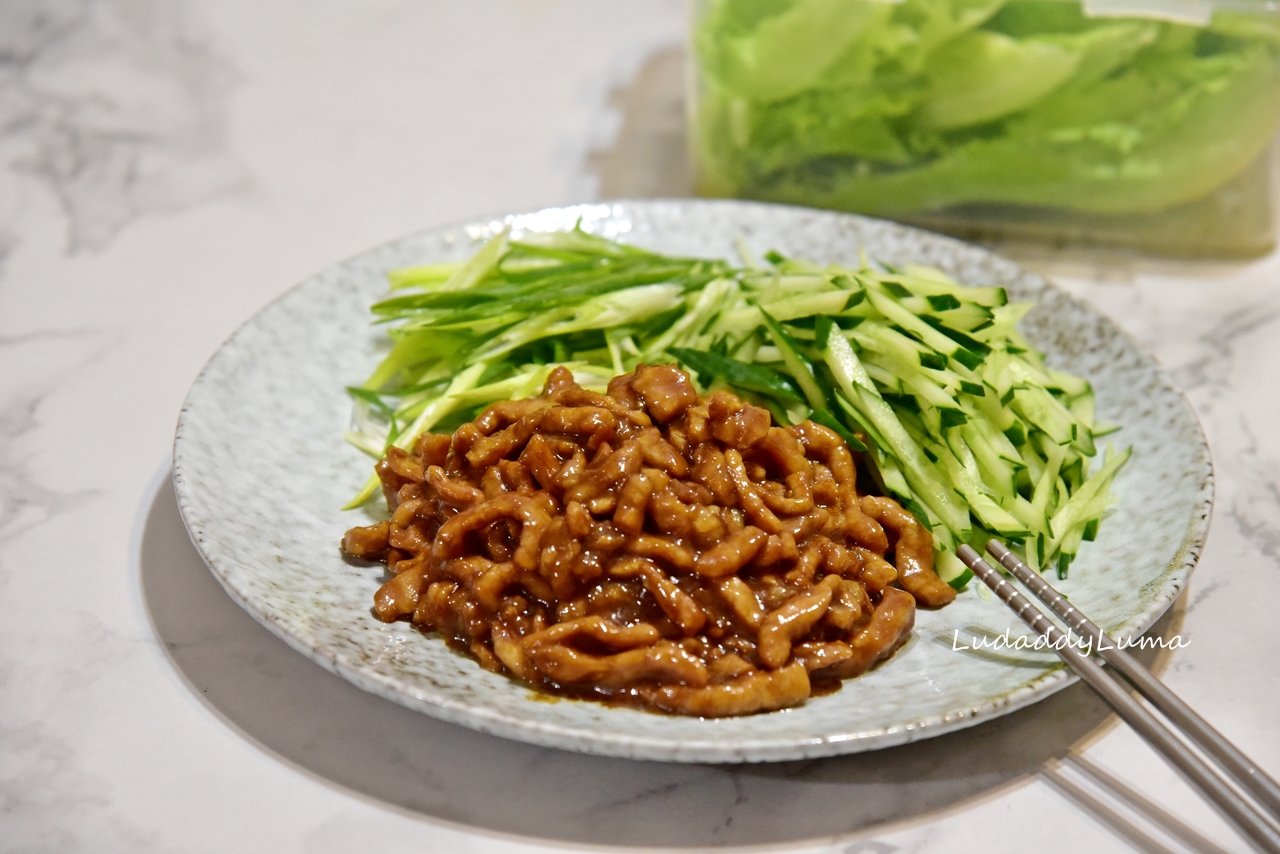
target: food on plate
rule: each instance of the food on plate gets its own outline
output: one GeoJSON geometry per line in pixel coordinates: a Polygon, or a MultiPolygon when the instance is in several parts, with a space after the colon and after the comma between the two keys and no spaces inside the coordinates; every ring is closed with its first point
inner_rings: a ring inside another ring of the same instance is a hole
{"type": "Polygon", "coordinates": [[[1110,485],[1129,453],[1111,453],[1091,472],[1096,437],[1114,429],[1095,424],[1090,384],[1049,367],[1014,327],[1031,305],[1010,303],[1003,289],[959,286],[934,269],[862,262],[858,267],[823,266],[771,252],[761,263],[670,257],[574,230],[513,236],[509,226],[495,234],[468,261],[393,271],[393,294],[372,308],[389,326],[392,348],[363,386],[349,390],[357,403],[351,441],[380,460],[352,506],[383,493],[391,518],[347,531],[342,549],[353,557],[384,562],[392,575],[374,595],[376,616],[436,631],[490,669],[551,690],[709,718],[791,707],[891,656],[911,632],[916,606],[946,606],[971,577],[955,555],[958,544],[999,536],[1037,568],[1055,565],[1063,576],[1083,541],[1091,540],[1112,501],[1110,485]]]}
{"type": "Polygon", "coordinates": [[[411,452],[390,445],[376,470],[392,516],[387,520],[347,531],[342,547],[351,556],[385,562],[392,577],[376,592],[375,611],[385,621],[407,618],[467,651],[484,667],[551,690],[624,702],[671,713],[716,717],[775,710],[803,703],[815,686],[859,675],[891,655],[909,636],[917,606],[940,607],[954,600],[956,591],[935,574],[931,532],[891,497],[859,493],[856,458],[839,432],[810,419],[779,426],[769,412],[722,388],[702,398],[689,375],[674,365],[642,365],[609,381],[606,394],[581,387],[565,366],[552,369],[539,396],[493,403],[450,435],[422,433],[411,452]]]}
{"type": "MultiPolygon", "coordinates": [[[[863,455],[864,469],[878,493],[898,500],[931,534],[939,576],[960,588],[970,576],[953,552],[960,543],[1000,537],[1036,569],[1054,567],[1064,577],[1083,542],[1092,540],[1114,499],[1110,485],[1130,453],[1108,451],[1099,462],[1096,439],[1117,428],[1094,422],[1094,396],[1088,381],[1051,368],[1015,327],[1032,305],[1009,302],[1004,288],[960,286],[935,269],[870,261],[851,267],[814,263],[772,252],[759,261],[743,248],[743,263],[668,256],[588,233],[580,227],[561,232],[513,233],[509,226],[497,231],[466,262],[434,264],[390,272],[391,294],[372,307],[391,335],[391,349],[364,384],[350,390],[355,402],[350,441],[376,459],[412,449],[424,433],[450,433],[494,403],[534,396],[560,366],[585,388],[602,393],[612,379],[646,365],[679,362],[693,373],[705,391],[724,389],[769,412],[779,428],[809,420],[832,430],[863,455]]],[[[375,473],[349,506],[361,505],[378,493],[381,482],[375,473]]]]}

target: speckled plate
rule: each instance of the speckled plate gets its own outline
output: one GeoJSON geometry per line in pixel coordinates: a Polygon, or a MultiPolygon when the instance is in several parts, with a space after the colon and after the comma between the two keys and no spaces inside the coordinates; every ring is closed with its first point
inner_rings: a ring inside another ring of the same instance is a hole
{"type": "Polygon", "coordinates": [[[569,228],[580,218],[589,230],[669,253],[733,258],[735,237],[759,252],[772,248],[801,258],[853,264],[861,248],[886,263],[928,263],[971,285],[1005,286],[1013,299],[1038,301],[1022,328],[1053,364],[1092,380],[1100,418],[1125,425],[1115,439],[1135,448],[1115,487],[1123,501],[1095,543],[1087,544],[1063,588],[1096,621],[1120,638],[1144,631],[1163,613],[1184,586],[1206,535],[1212,495],[1211,465],[1204,437],[1187,403],[1165,374],[1109,320],[1036,276],[983,249],[896,224],[829,212],[731,201],[682,200],[611,203],[546,210],[423,232],[387,244],[324,271],[299,285],[249,320],[213,356],[190,391],[178,425],[174,454],[175,483],[182,514],[197,548],[231,596],[270,630],[304,655],[366,690],[430,715],[496,735],[583,752],[656,760],[730,762],[782,760],[854,752],[895,745],[973,725],[1037,701],[1068,684],[1071,678],[1051,656],[956,649],[976,634],[1022,633],[1021,624],[1004,606],[971,585],[949,608],[920,614],[914,636],[888,663],[831,694],[781,712],[721,720],[669,717],[582,701],[545,701],[403,623],[383,625],[370,612],[380,573],[343,562],[337,547],[343,531],[363,518],[338,510],[367,476],[369,461],[340,438],[351,411],[342,386],[361,382],[378,360],[379,330],[369,327],[368,305],[385,290],[385,272],[401,266],[463,258],[505,222],[524,232],[569,228]]]}

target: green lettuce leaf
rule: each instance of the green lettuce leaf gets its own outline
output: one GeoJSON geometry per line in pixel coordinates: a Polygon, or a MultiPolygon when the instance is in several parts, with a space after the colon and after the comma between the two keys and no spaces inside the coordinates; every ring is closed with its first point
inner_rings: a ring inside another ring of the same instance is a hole
{"type": "Polygon", "coordinates": [[[696,119],[701,191],[713,195],[736,195],[825,206],[893,216],[972,204],[1012,204],[1114,214],[1156,211],[1197,200],[1241,173],[1267,149],[1280,119],[1280,14],[1220,12],[1206,28],[1144,19],[1087,18],[1077,3],[1062,0],[839,0],[712,0],[694,38],[700,75],[696,119]]]}

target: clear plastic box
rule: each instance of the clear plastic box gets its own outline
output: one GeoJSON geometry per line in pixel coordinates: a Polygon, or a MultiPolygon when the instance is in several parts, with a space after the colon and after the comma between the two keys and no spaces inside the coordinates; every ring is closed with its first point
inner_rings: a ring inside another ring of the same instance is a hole
{"type": "Polygon", "coordinates": [[[969,237],[1130,246],[1163,254],[1241,257],[1263,254],[1276,244],[1273,150],[1280,113],[1280,4],[1260,0],[698,0],[693,13],[690,86],[691,143],[700,193],[796,203],[887,217],[969,237]]]}

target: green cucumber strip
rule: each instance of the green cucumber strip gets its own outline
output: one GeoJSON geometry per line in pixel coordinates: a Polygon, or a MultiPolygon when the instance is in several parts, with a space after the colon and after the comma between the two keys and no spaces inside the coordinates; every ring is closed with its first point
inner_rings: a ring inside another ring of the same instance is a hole
{"type": "Polygon", "coordinates": [[[1080,394],[1070,398],[1067,405],[1068,409],[1078,422],[1088,427],[1092,436],[1096,439],[1097,433],[1094,428],[1095,408],[1095,397],[1090,389],[1085,393],[1080,394]]]}
{"type": "Polygon", "coordinates": [[[1059,547],[1059,556],[1068,555],[1068,565],[1076,556],[1082,543],[1085,525],[1081,524],[1073,527],[1064,538],[1059,547]]]}
{"type": "Polygon", "coordinates": [[[682,336],[691,331],[701,331],[720,311],[720,302],[731,298],[738,289],[736,281],[726,278],[718,278],[706,284],[696,296],[691,293],[686,299],[686,313],[646,348],[646,353],[656,357],[678,342],[682,336]]]}
{"type": "MultiPolygon", "coordinates": [[[[889,395],[886,399],[899,409],[908,408],[912,411],[919,412],[919,406],[907,392],[901,379],[893,371],[864,358],[863,365],[868,375],[876,385],[877,389],[882,396],[889,395]]],[[[863,356],[867,355],[864,350],[863,356]]]]}
{"type": "Polygon", "coordinates": [[[1021,537],[1028,533],[1026,526],[1002,508],[985,490],[976,461],[961,437],[956,437],[952,444],[942,448],[941,462],[945,471],[964,497],[973,516],[987,528],[1006,537],[1010,536],[1021,537]]]}
{"type": "Polygon", "coordinates": [[[1063,481],[1068,495],[1074,492],[1084,481],[1084,458],[1073,454],[1069,454],[1060,472],[1060,477],[1063,481]]]}
{"type": "Polygon", "coordinates": [[[984,385],[992,390],[996,398],[1004,401],[1017,381],[1015,373],[1009,369],[1011,357],[1007,350],[995,348],[984,361],[982,376],[984,385]]]}
{"type": "Polygon", "coordinates": [[[1107,507],[1108,496],[1107,491],[1111,482],[1120,469],[1130,458],[1132,451],[1131,446],[1121,453],[1110,455],[1102,467],[1087,479],[1077,492],[1051,517],[1050,528],[1056,540],[1063,539],[1071,527],[1078,523],[1082,524],[1093,518],[1100,518],[1107,507]]]}
{"type": "Polygon", "coordinates": [[[1057,370],[1046,368],[1045,372],[1051,381],[1044,384],[1051,388],[1059,388],[1069,397],[1074,398],[1087,395],[1092,399],[1092,389],[1087,380],[1057,370]]]}
{"type": "Polygon", "coordinates": [[[929,296],[953,295],[966,302],[970,302],[992,309],[996,309],[1008,303],[1007,292],[1004,288],[994,287],[973,287],[956,284],[940,271],[911,266],[905,273],[883,275],[861,270],[859,275],[882,282],[891,280],[916,295],[929,296]]]}
{"type": "Polygon", "coordinates": [[[824,408],[826,404],[826,394],[818,387],[811,364],[800,353],[795,341],[783,329],[780,323],[762,308],[761,313],[765,324],[776,346],[781,353],[783,362],[788,371],[798,384],[810,406],[814,409],[824,408]]]}
{"type": "Polygon", "coordinates": [[[880,478],[882,491],[886,494],[901,496],[911,496],[911,490],[896,460],[890,455],[884,452],[878,447],[873,447],[871,451],[875,469],[880,478]]]}
{"type": "Polygon", "coordinates": [[[1012,425],[1004,430],[1003,434],[1007,437],[1009,442],[1016,448],[1025,445],[1027,439],[1025,431],[1021,422],[1014,422],[1012,425]]]}
{"type": "Polygon", "coordinates": [[[1006,511],[991,497],[983,494],[979,494],[965,497],[969,502],[971,511],[985,527],[1005,537],[1026,537],[1030,532],[1027,526],[1011,514],[1006,511]]]}
{"type": "Polygon", "coordinates": [[[713,379],[722,379],[730,385],[764,394],[786,404],[802,403],[802,399],[779,372],[761,365],[747,363],[709,352],[677,347],[672,347],[667,351],[686,367],[695,372],[704,387],[709,387],[713,379]]]}
{"type": "Polygon", "coordinates": [[[927,529],[932,533],[935,529],[935,525],[933,520],[925,507],[923,506],[909,494],[899,495],[899,500],[903,507],[907,510],[927,529]]]}
{"type": "Polygon", "coordinates": [[[836,432],[844,440],[851,450],[858,451],[867,451],[868,447],[851,432],[827,409],[814,409],[809,416],[810,420],[836,432]]]}
{"type": "Polygon", "coordinates": [[[939,578],[958,591],[962,590],[973,577],[972,571],[957,557],[953,551],[945,550],[935,553],[935,571],[939,578]]]}
{"type": "Polygon", "coordinates": [[[1074,421],[1066,411],[1044,388],[1014,388],[1010,407],[1030,425],[1044,433],[1059,445],[1067,445],[1075,439],[1072,429],[1074,421]]]}
{"type": "Polygon", "coordinates": [[[1067,451],[1060,445],[1054,445],[1048,449],[1043,470],[1037,480],[1031,501],[1032,505],[1039,511],[1043,513],[1049,513],[1049,503],[1056,490],[1059,469],[1067,451]]]}
{"type": "Polygon", "coordinates": [[[921,315],[920,320],[954,341],[966,350],[970,351],[978,356],[985,356],[991,352],[991,348],[986,344],[950,327],[940,319],[927,315],[921,315]]]}
{"type": "Polygon", "coordinates": [[[920,343],[900,330],[878,325],[867,324],[854,328],[847,336],[863,350],[869,350],[897,357],[903,364],[919,364],[922,356],[936,364],[937,359],[943,360],[943,368],[933,370],[947,370],[946,356],[920,343]]]}
{"type": "Polygon", "coordinates": [[[921,399],[922,403],[941,409],[950,409],[960,414],[961,410],[953,394],[949,393],[945,386],[939,384],[935,375],[930,375],[916,360],[904,359],[897,353],[878,350],[864,350],[863,362],[868,367],[874,365],[893,375],[899,384],[921,399]]]}
{"type": "Polygon", "coordinates": [[[923,410],[916,397],[908,393],[901,393],[885,391],[881,393],[881,397],[893,407],[897,410],[902,410],[913,413],[920,414],[923,410]]]}
{"type": "Polygon", "coordinates": [[[947,359],[939,354],[932,352],[921,350],[918,354],[918,361],[921,366],[929,369],[938,370],[945,370],[947,366],[947,359]]]}
{"type": "Polygon", "coordinates": [[[986,341],[1002,340],[1008,337],[1022,319],[1035,305],[1031,302],[1021,302],[1019,303],[1009,303],[1005,305],[992,308],[992,325],[984,329],[976,336],[986,341]]]}
{"type": "Polygon", "coordinates": [[[926,322],[923,316],[917,316],[884,295],[874,292],[869,292],[869,298],[875,308],[891,321],[928,346],[946,355],[963,367],[972,370],[982,364],[984,355],[968,349],[954,339],[951,335],[945,334],[926,322]]]}
{"type": "MultiPolygon", "coordinates": [[[[961,397],[962,405],[977,403],[973,408],[980,417],[970,422],[982,433],[983,440],[988,443],[999,458],[1007,462],[1015,472],[1026,467],[1026,463],[1018,449],[1013,443],[1007,432],[991,421],[987,408],[991,403],[986,399],[977,399],[961,397]]],[[[1021,423],[1014,417],[1010,417],[1013,424],[1021,423]]],[[[1025,444],[1025,432],[1022,438],[1025,444]]]]}
{"type": "Polygon", "coordinates": [[[814,345],[820,352],[826,348],[831,334],[835,326],[835,322],[829,316],[823,315],[815,318],[814,325],[814,345]]]}
{"type": "Polygon", "coordinates": [[[762,299],[757,302],[761,309],[767,311],[770,316],[781,322],[822,314],[837,314],[845,310],[849,296],[845,291],[832,290],[830,291],[793,296],[788,298],[768,301],[762,299]]]}
{"type": "Polygon", "coordinates": [[[873,446],[872,450],[881,449],[887,446],[887,441],[866,417],[842,395],[836,395],[836,401],[839,408],[870,440],[873,446]]]}
{"type": "Polygon", "coordinates": [[[877,447],[872,447],[867,458],[870,463],[867,470],[877,489],[882,494],[892,496],[910,495],[910,490],[896,464],[890,456],[880,451],[877,447]]]}
{"type": "Polygon", "coordinates": [[[889,278],[880,279],[880,284],[894,297],[900,300],[913,297],[913,292],[901,284],[889,278]]]}
{"type": "Polygon", "coordinates": [[[1035,508],[1031,502],[1022,496],[1015,494],[1002,505],[1004,509],[1020,522],[1027,531],[1042,535],[1047,535],[1049,528],[1048,517],[1041,511],[1035,508]]]}
{"type": "Polygon", "coordinates": [[[840,390],[844,392],[846,398],[851,401],[855,398],[854,386],[859,386],[874,391],[874,386],[864,367],[843,335],[833,335],[828,338],[827,347],[823,352],[823,358],[835,379],[840,390]]]}
{"type": "Polygon", "coordinates": [[[903,475],[915,494],[957,536],[966,538],[970,529],[967,510],[956,501],[951,491],[942,485],[935,469],[924,457],[920,449],[910,438],[889,405],[873,391],[858,385],[855,390],[859,399],[850,402],[877,428],[887,443],[882,449],[894,456],[902,467],[903,475]]]}
{"type": "MultiPolygon", "coordinates": [[[[972,421],[964,425],[959,434],[976,459],[983,482],[998,495],[1013,495],[1015,490],[1014,470],[1012,464],[1001,456],[988,438],[980,422],[972,421]]],[[[948,434],[948,442],[955,441],[956,433],[948,434]]]]}
{"type": "Polygon", "coordinates": [[[989,309],[972,303],[964,302],[954,309],[934,314],[947,327],[971,335],[988,327],[992,322],[992,315],[989,309]]]}

